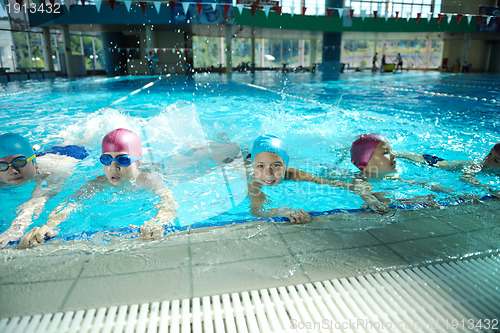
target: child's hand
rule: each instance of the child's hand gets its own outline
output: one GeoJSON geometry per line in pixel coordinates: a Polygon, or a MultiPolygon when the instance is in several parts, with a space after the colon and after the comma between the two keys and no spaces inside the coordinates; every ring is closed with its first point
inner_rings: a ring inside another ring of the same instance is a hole
{"type": "Polygon", "coordinates": [[[310,215],[306,211],[302,209],[297,209],[299,210],[292,210],[288,213],[287,217],[289,218],[290,222],[298,224],[309,223],[311,219],[310,215]]]}
{"type": "Polygon", "coordinates": [[[48,239],[52,238],[58,235],[58,231],[46,225],[40,227],[36,227],[24,235],[21,239],[19,243],[21,247],[30,247],[38,245],[44,243],[48,239]]]}
{"type": "Polygon", "coordinates": [[[5,231],[4,233],[0,234],[0,249],[1,249],[8,245],[10,242],[18,240],[23,234],[23,230],[15,230],[14,231],[12,227],[5,231]]]}
{"type": "Polygon", "coordinates": [[[140,228],[140,237],[144,239],[153,240],[158,239],[162,237],[164,233],[164,226],[161,224],[157,224],[154,219],[153,219],[144,223],[140,228]]]}

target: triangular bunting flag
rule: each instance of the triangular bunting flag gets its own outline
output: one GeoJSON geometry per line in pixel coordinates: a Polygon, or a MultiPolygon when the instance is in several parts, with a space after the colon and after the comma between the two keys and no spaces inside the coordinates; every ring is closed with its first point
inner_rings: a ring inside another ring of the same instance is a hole
{"type": "Polygon", "coordinates": [[[174,12],[175,6],[176,3],[172,1],[169,2],[169,6],[170,8],[172,13],[174,12]]]}
{"type": "Polygon", "coordinates": [[[468,14],[466,14],[467,20],[469,25],[470,25],[472,17],[472,15],[468,14]]]}
{"type": "Polygon", "coordinates": [[[480,24],[482,17],[482,15],[478,15],[477,18],[477,23],[480,24]]]}
{"type": "Polygon", "coordinates": [[[212,8],[212,11],[215,12],[217,8],[217,3],[213,3],[211,4],[212,8]]]}
{"type": "Polygon", "coordinates": [[[162,2],[158,1],[154,1],[153,3],[156,10],[159,15],[159,13],[161,8],[162,2]]]}
{"type": "Polygon", "coordinates": [[[16,0],[16,4],[17,2],[21,8],[22,6],[23,0],[16,0]]]}
{"type": "Polygon", "coordinates": [[[230,7],[230,5],[228,4],[224,4],[224,17],[226,17],[227,19],[229,11],[230,7]]]}
{"type": "Polygon", "coordinates": [[[351,21],[353,18],[354,10],[352,9],[350,9],[350,15],[351,21]]]}
{"type": "Polygon", "coordinates": [[[108,2],[111,8],[111,10],[114,10],[115,0],[108,0],[108,2]]]}
{"type": "Polygon", "coordinates": [[[85,0],[81,0],[82,6],[83,9],[85,6],[85,0]]]}
{"type": "Polygon", "coordinates": [[[409,21],[411,17],[411,12],[407,12],[406,15],[407,22],[409,22],[409,21]]]}
{"type": "Polygon", "coordinates": [[[100,8],[102,3],[102,0],[95,0],[94,2],[98,13],[100,12],[100,8]]]}
{"type": "Polygon", "coordinates": [[[266,18],[268,18],[269,13],[270,9],[272,6],[270,5],[264,5],[263,8],[264,6],[264,10],[266,18]]]}
{"type": "Polygon", "coordinates": [[[376,11],[373,11],[374,16],[374,20],[377,20],[377,12],[379,11],[374,10],[376,11]]]}
{"type": "Polygon", "coordinates": [[[362,21],[363,20],[364,21],[366,14],[366,10],[361,10],[362,21]]]}
{"type": "MultiPolygon", "coordinates": [[[[49,0],[50,4],[51,2],[52,7],[54,7],[55,0],[49,0]]],[[[3,0],[0,0],[0,2],[4,3],[3,2],[3,0]]]]}
{"type": "Polygon", "coordinates": [[[432,13],[428,13],[427,16],[428,24],[432,18],[432,13]]]}
{"type": "MultiPolygon", "coordinates": [[[[68,13],[70,11],[71,3],[71,1],[65,1],[65,5],[67,9],[68,13]]],[[[3,1],[0,1],[1,2],[3,3],[3,1]]]]}
{"type": "Polygon", "coordinates": [[[319,14],[320,7],[319,9],[319,7],[315,7],[315,12],[316,14],[314,15],[318,16],[319,14]]]}
{"type": "Polygon", "coordinates": [[[486,24],[489,25],[492,17],[494,16],[487,16],[487,19],[486,24]]]}
{"type": "Polygon", "coordinates": [[[282,15],[282,6],[278,6],[278,7],[277,11],[280,16],[282,15]]]}
{"type": "Polygon", "coordinates": [[[446,14],[447,16],[447,20],[448,24],[450,24],[453,16],[453,14],[446,14]]]}
{"type": "Polygon", "coordinates": [[[251,16],[253,17],[255,13],[256,7],[257,7],[254,3],[251,7],[251,16]]]}
{"type": "Polygon", "coordinates": [[[198,12],[198,18],[200,18],[203,6],[203,3],[196,3],[196,5],[198,12]]]}
{"type": "Polygon", "coordinates": [[[125,0],[124,3],[125,6],[127,10],[127,12],[130,12],[130,10],[132,2],[131,0],[125,0]]]}
{"type": "Polygon", "coordinates": [[[442,18],[442,14],[438,14],[438,18],[437,23],[440,24],[442,18]]]}
{"type": "Polygon", "coordinates": [[[418,24],[419,20],[421,16],[421,13],[417,13],[416,23],[418,24]]]}
{"type": "Polygon", "coordinates": [[[192,4],[189,2],[182,2],[183,12],[184,10],[184,15],[187,15],[189,8],[189,6],[192,4]]]}
{"type": "Polygon", "coordinates": [[[296,7],[292,6],[290,7],[291,13],[291,17],[293,17],[294,16],[295,8],[296,7]]]}
{"type": "Polygon", "coordinates": [[[388,21],[389,15],[389,13],[386,9],[385,14],[385,20],[388,21]]]}
{"type": "Polygon", "coordinates": [[[305,15],[307,8],[306,7],[302,7],[302,17],[305,17],[305,15]]]}
{"type": "Polygon", "coordinates": [[[239,3],[235,6],[238,8],[240,16],[242,13],[242,12],[244,5],[239,3]]]}
{"type": "Polygon", "coordinates": [[[139,4],[142,10],[143,14],[145,14],[146,8],[146,2],[139,2],[139,4]]]}
{"type": "Polygon", "coordinates": [[[328,19],[329,20],[331,19],[332,11],[334,10],[331,8],[326,8],[328,19]]]}
{"type": "Polygon", "coordinates": [[[162,51],[165,52],[168,50],[166,48],[162,48],[162,51]]]}
{"type": "Polygon", "coordinates": [[[460,14],[458,14],[457,17],[457,24],[460,24],[461,18],[462,20],[462,15],[460,14]]]}
{"type": "Polygon", "coordinates": [[[394,13],[396,14],[395,19],[395,21],[398,21],[399,12],[397,11],[394,13]]]}
{"type": "Polygon", "coordinates": [[[339,17],[340,18],[344,17],[343,16],[344,10],[344,8],[337,8],[338,13],[339,17]]]}

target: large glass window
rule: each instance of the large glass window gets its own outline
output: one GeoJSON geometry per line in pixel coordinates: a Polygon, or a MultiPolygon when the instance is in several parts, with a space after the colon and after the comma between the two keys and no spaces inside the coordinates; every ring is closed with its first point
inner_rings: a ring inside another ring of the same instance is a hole
{"type": "Polygon", "coordinates": [[[399,17],[407,17],[416,18],[420,13],[422,17],[424,17],[431,13],[439,13],[441,9],[441,0],[344,0],[344,6],[354,9],[355,15],[360,15],[364,10],[367,16],[372,16],[374,11],[377,11],[379,16],[384,16],[387,11],[388,17],[395,17],[397,12],[399,17]]]}

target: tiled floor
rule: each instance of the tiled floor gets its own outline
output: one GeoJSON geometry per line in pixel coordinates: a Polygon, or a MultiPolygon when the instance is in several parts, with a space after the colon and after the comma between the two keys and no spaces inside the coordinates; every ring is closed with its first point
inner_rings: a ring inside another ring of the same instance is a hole
{"type": "Polygon", "coordinates": [[[385,270],[500,252],[500,202],[491,200],[478,204],[464,204],[443,209],[427,209],[416,211],[397,211],[382,216],[374,214],[336,214],[319,218],[306,225],[255,222],[230,226],[196,230],[168,236],[159,241],[115,240],[108,244],[67,242],[62,244],[53,242],[32,249],[22,250],[11,247],[0,251],[0,317],[28,315],[183,298],[298,284],[359,275],[385,270]]]}

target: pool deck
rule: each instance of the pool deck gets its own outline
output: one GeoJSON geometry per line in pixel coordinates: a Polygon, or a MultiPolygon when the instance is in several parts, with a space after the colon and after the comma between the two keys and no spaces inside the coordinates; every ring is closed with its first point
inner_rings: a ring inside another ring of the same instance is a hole
{"type": "Polygon", "coordinates": [[[306,225],[257,222],[205,229],[193,230],[167,236],[157,241],[149,241],[120,239],[106,243],[97,237],[91,242],[51,242],[35,248],[23,250],[12,247],[0,251],[0,317],[9,317],[69,311],[146,302],[180,299],[273,287],[293,285],[435,263],[452,260],[500,253],[500,200],[489,200],[478,204],[463,204],[442,209],[424,209],[413,211],[395,211],[382,216],[372,213],[340,213],[318,218],[306,225]]]}

